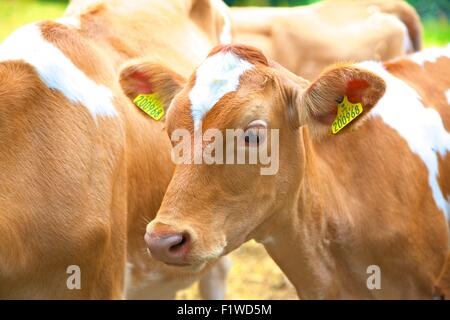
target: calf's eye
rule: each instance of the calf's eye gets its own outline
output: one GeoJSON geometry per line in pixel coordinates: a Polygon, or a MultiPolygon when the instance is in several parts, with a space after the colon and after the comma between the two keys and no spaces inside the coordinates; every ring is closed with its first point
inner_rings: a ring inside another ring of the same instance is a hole
{"type": "Polygon", "coordinates": [[[267,133],[267,124],[265,121],[261,120],[254,120],[256,121],[252,121],[247,127],[246,126],[244,139],[247,146],[256,146],[260,144],[265,141],[267,133]]]}

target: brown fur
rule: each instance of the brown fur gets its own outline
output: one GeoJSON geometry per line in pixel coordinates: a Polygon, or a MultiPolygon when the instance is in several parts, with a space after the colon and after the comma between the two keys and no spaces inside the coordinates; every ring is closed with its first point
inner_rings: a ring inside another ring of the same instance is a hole
{"type": "Polygon", "coordinates": [[[208,56],[212,56],[220,52],[231,52],[245,60],[253,64],[257,65],[261,65],[268,66],[268,60],[261,51],[257,48],[249,46],[241,45],[223,45],[215,47],[209,54],[208,56]]]}
{"type": "Polygon", "coordinates": [[[60,93],[46,87],[32,67],[24,62],[10,61],[0,63],[0,133],[2,144],[0,151],[0,234],[0,298],[117,299],[123,297],[125,260],[133,264],[129,295],[134,298],[173,298],[175,291],[198,279],[200,275],[194,272],[181,274],[177,269],[169,268],[154,260],[147,254],[143,238],[146,224],[155,216],[172,175],[173,167],[170,157],[170,141],[163,132],[163,124],[152,120],[137,109],[122,92],[118,82],[118,69],[125,61],[143,56],[170,66],[181,74],[188,74],[218,41],[209,37],[189,16],[193,14],[190,4],[182,0],[164,1],[141,0],[132,2],[134,9],[130,12],[129,1],[112,0],[99,2],[87,8],[78,6],[75,0],[68,11],[82,23],[80,29],[50,21],[39,24],[44,38],[58,48],[81,70],[92,80],[109,88],[114,93],[114,104],[120,117],[98,117],[96,124],[86,108],[71,103],[60,93]],[[69,265],[80,265],[82,290],[68,290],[66,286],[67,275],[66,270],[69,265]],[[160,279],[149,281],[148,276],[152,271],[159,272],[160,279]]]}

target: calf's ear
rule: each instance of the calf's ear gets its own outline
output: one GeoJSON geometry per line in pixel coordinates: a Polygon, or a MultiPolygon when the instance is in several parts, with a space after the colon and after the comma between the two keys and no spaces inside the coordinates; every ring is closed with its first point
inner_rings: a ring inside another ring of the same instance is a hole
{"type": "Polygon", "coordinates": [[[146,61],[133,61],[124,65],[121,70],[119,79],[122,89],[132,102],[140,95],[145,94],[156,94],[166,112],[175,95],[182,89],[186,81],[184,78],[170,69],[160,64],[146,61]]]}
{"type": "Polygon", "coordinates": [[[297,104],[299,115],[301,125],[307,125],[313,137],[319,138],[335,134],[341,134],[346,131],[357,128],[367,116],[370,111],[384,94],[386,87],[384,80],[370,71],[351,65],[336,65],[323,72],[306,90],[297,97],[297,104]]]}

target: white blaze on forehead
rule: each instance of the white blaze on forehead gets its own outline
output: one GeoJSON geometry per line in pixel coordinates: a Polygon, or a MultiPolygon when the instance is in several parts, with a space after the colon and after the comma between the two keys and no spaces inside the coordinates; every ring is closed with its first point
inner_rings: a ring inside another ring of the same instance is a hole
{"type": "Polygon", "coordinates": [[[429,62],[432,63],[436,62],[437,59],[441,57],[445,57],[450,58],[450,44],[446,46],[448,47],[438,48],[429,48],[416,53],[412,54],[408,56],[410,60],[411,60],[417,64],[423,66],[425,62],[429,62]]]}
{"type": "Polygon", "coordinates": [[[50,89],[60,91],[70,102],[81,104],[87,108],[94,119],[98,116],[118,116],[113,104],[113,94],[107,87],[98,84],[91,80],[66,57],[59,49],[49,42],[44,39],[38,25],[33,24],[20,28],[15,32],[0,45],[0,61],[21,60],[33,66],[42,80],[50,89]]]}
{"type": "Polygon", "coordinates": [[[213,0],[213,3],[222,16],[224,20],[224,24],[223,29],[220,36],[220,43],[223,44],[231,44],[232,40],[231,19],[229,8],[227,6],[222,0],[213,0]]]}
{"type": "Polygon", "coordinates": [[[208,58],[197,68],[195,83],[189,94],[191,105],[192,116],[194,121],[194,129],[198,128],[203,118],[225,94],[238,90],[241,75],[253,68],[252,64],[242,59],[231,52],[220,52],[208,58]]]}
{"type": "Polygon", "coordinates": [[[357,65],[373,72],[384,79],[386,83],[386,90],[385,94],[371,112],[372,115],[381,117],[385,123],[398,132],[406,141],[411,150],[420,157],[428,170],[428,181],[431,188],[434,199],[439,209],[443,211],[448,220],[450,217],[450,206],[449,199],[445,198],[440,188],[438,181],[439,170],[438,159],[439,154],[442,158],[450,149],[450,135],[446,130],[440,115],[434,108],[424,106],[418,93],[404,82],[387,72],[380,63],[372,62],[364,62],[357,65]]]}

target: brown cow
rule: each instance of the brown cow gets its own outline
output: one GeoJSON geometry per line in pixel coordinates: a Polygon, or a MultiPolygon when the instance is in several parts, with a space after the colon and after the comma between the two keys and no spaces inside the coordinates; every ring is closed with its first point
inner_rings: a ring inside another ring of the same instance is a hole
{"type": "Polygon", "coordinates": [[[279,65],[268,60],[259,50],[244,46],[221,46],[212,51],[172,102],[166,121],[167,129],[177,152],[172,157],[178,164],[157,216],[147,227],[146,240],[154,256],[167,263],[199,268],[206,262],[228,253],[250,239],[259,241],[292,282],[301,298],[425,298],[431,298],[448,289],[449,269],[443,265],[449,252],[448,220],[449,216],[450,176],[450,47],[424,51],[403,59],[384,64],[373,62],[334,65],[326,70],[312,83],[295,76],[279,65]],[[223,161],[206,162],[209,156],[231,151],[232,161],[243,151],[248,160],[252,153],[278,155],[275,171],[265,172],[268,164],[261,161],[236,165],[223,161]],[[211,140],[211,133],[226,134],[226,143],[221,146],[217,135],[211,140]],[[229,138],[227,129],[237,130],[237,145],[234,134],[229,138]],[[182,161],[176,158],[181,144],[190,148],[181,148],[182,161]],[[179,139],[181,133],[188,133],[186,141],[179,139]]]}
{"type": "MultiPolygon", "coordinates": [[[[127,59],[141,57],[145,53],[152,59],[168,65],[185,76],[206,56],[212,46],[220,43],[214,27],[224,21],[214,3],[208,0],[134,1],[132,9],[127,1],[98,1],[86,8],[79,9],[72,3],[73,15],[67,14],[63,19],[32,24],[19,29],[0,45],[0,135],[2,143],[0,150],[0,298],[39,298],[52,299],[90,298],[105,299],[123,297],[126,262],[128,267],[127,287],[129,298],[170,298],[179,289],[200,278],[198,273],[182,274],[175,268],[165,266],[148,256],[143,238],[146,224],[155,216],[172,175],[173,167],[170,160],[170,141],[163,132],[163,123],[152,120],[130,103],[118,84],[118,69],[127,59]]],[[[203,279],[202,288],[209,298],[220,298],[224,293],[211,291],[212,286],[220,289],[227,266],[220,263],[203,279]]]]}
{"type": "Polygon", "coordinates": [[[289,8],[232,8],[232,13],[234,36],[234,43],[242,43],[260,48],[265,54],[291,71],[306,79],[312,80],[327,66],[333,63],[341,61],[388,60],[412,51],[421,50],[422,30],[420,19],[413,7],[403,1],[395,0],[336,0],[334,1],[323,1],[312,5],[289,8]]]}

